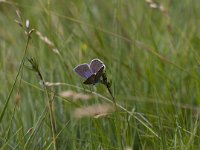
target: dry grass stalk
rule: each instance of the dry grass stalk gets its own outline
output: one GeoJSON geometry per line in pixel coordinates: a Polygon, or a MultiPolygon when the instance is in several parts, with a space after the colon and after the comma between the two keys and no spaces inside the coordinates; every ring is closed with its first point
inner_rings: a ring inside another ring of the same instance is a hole
{"type": "Polygon", "coordinates": [[[58,83],[45,82],[45,86],[50,87],[55,86],[59,86],[63,84],[58,82],[56,82],[58,83]]]}
{"type": "Polygon", "coordinates": [[[87,106],[75,109],[74,113],[74,117],[76,118],[91,117],[98,118],[109,114],[115,110],[115,107],[113,105],[107,104],[95,104],[97,105],[87,106]]]}
{"type": "Polygon", "coordinates": [[[83,100],[89,100],[91,97],[91,95],[86,94],[82,93],[78,93],[70,90],[66,91],[64,91],[60,93],[60,96],[64,98],[70,98],[74,100],[72,101],[83,100]]]}
{"type": "Polygon", "coordinates": [[[51,48],[53,52],[59,55],[60,55],[60,54],[59,50],[55,47],[55,44],[51,41],[49,40],[47,36],[42,35],[42,33],[38,31],[36,31],[36,35],[45,43],[51,48]]]}

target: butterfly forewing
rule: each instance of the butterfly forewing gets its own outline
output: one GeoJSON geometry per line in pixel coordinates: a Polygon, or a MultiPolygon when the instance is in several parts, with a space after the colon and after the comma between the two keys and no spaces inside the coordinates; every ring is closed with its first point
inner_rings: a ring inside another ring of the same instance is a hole
{"type": "Polygon", "coordinates": [[[91,70],[90,69],[89,65],[85,63],[86,64],[81,64],[74,68],[74,71],[80,76],[86,79],[88,78],[93,74],[91,70]]]}
{"type": "Polygon", "coordinates": [[[98,59],[93,59],[90,64],[90,68],[93,74],[94,72],[95,74],[104,66],[105,67],[104,63],[102,61],[98,59]]]}

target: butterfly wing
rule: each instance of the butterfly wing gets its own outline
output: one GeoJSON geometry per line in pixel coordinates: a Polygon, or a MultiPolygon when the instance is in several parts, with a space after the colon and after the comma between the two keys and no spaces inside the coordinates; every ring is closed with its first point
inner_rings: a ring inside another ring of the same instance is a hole
{"type": "Polygon", "coordinates": [[[103,65],[97,73],[96,72],[95,79],[95,83],[98,83],[100,80],[103,74],[104,70],[105,67],[103,65]]]}
{"type": "Polygon", "coordinates": [[[93,84],[93,85],[99,82],[103,74],[104,68],[104,66],[102,66],[99,71],[95,74],[92,74],[88,79],[84,81],[84,84],[93,84]]]}
{"type": "Polygon", "coordinates": [[[86,64],[81,64],[75,67],[74,70],[77,74],[83,78],[87,79],[93,74],[91,70],[89,65],[85,63],[86,64]]]}
{"type": "Polygon", "coordinates": [[[94,74],[93,74],[82,83],[87,84],[95,84],[95,79],[96,75],[94,74]]]}
{"type": "Polygon", "coordinates": [[[99,82],[100,81],[103,74],[103,73],[105,66],[103,62],[101,60],[97,59],[93,59],[90,64],[91,65],[84,63],[86,64],[81,64],[74,68],[74,71],[80,76],[85,79],[87,79],[82,83],[87,84],[93,84],[93,85],[99,82]]]}
{"type": "Polygon", "coordinates": [[[102,61],[98,59],[93,59],[90,64],[90,68],[93,74],[94,72],[95,74],[104,66],[105,67],[104,63],[102,61]]]}

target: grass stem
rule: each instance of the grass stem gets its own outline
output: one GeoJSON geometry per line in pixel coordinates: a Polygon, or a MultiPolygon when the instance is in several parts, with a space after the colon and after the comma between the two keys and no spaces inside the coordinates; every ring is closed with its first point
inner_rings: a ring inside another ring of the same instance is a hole
{"type": "Polygon", "coordinates": [[[23,68],[26,55],[28,48],[29,43],[31,36],[29,35],[27,35],[27,40],[24,52],[22,58],[18,71],[12,86],[7,98],[2,111],[0,117],[0,124],[5,114],[5,112],[7,108],[9,102],[15,86],[17,82],[17,80],[22,69],[23,68]]]}

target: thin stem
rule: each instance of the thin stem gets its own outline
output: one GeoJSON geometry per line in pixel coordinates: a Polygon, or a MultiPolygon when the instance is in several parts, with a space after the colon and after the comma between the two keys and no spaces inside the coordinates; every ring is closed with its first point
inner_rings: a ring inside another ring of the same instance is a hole
{"type": "MultiPolygon", "coordinates": [[[[36,134],[39,130],[42,125],[42,123],[44,120],[47,114],[47,106],[45,106],[45,107],[36,123],[35,127],[32,128],[31,134],[28,138],[24,146],[24,150],[28,149],[29,146],[32,141],[31,140],[36,134]]],[[[16,145],[15,148],[16,149],[22,140],[26,138],[24,137],[30,132],[27,132],[20,140],[16,145]]]]}
{"type": "Polygon", "coordinates": [[[50,119],[51,126],[53,138],[54,150],[55,150],[59,149],[57,147],[56,135],[56,131],[55,118],[54,120],[52,105],[52,101],[49,95],[47,87],[45,83],[45,81],[39,69],[37,62],[32,58],[28,59],[28,60],[31,64],[32,65],[32,69],[36,72],[37,72],[37,73],[39,77],[42,82],[42,84],[44,88],[45,93],[48,99],[48,104],[50,119]]]}
{"type": "Polygon", "coordinates": [[[17,80],[22,69],[24,65],[25,57],[27,52],[30,39],[31,38],[30,35],[27,35],[27,40],[24,52],[20,65],[16,76],[10,91],[8,96],[6,100],[6,104],[5,102],[4,107],[1,113],[0,118],[0,124],[3,118],[7,107],[9,102],[15,86],[17,82],[17,80]]]}
{"type": "Polygon", "coordinates": [[[52,102],[50,97],[49,96],[48,90],[45,84],[45,82],[42,75],[38,69],[38,74],[40,78],[42,81],[44,88],[46,94],[48,99],[48,105],[50,118],[51,126],[52,131],[53,139],[54,150],[55,150],[59,149],[57,147],[56,132],[56,129],[55,120],[53,115],[52,102]]]}
{"type": "Polygon", "coordinates": [[[50,115],[50,119],[52,130],[53,138],[54,150],[55,150],[59,149],[57,148],[56,133],[55,119],[54,118],[52,106],[52,102],[49,97],[47,88],[46,87],[45,85],[45,90],[49,100],[48,99],[49,111],[50,115]]]}
{"type": "MultiPolygon", "coordinates": [[[[118,106],[116,105],[115,97],[114,96],[112,92],[110,87],[111,87],[111,83],[108,80],[105,72],[102,74],[102,84],[104,84],[106,87],[109,93],[111,95],[113,102],[114,102],[115,106],[118,106]]],[[[116,107],[117,108],[117,107],[116,107]]]]}
{"type": "Polygon", "coordinates": [[[7,132],[6,139],[6,143],[8,141],[10,132],[11,126],[14,116],[17,105],[18,104],[15,104],[12,114],[9,125],[7,132]]]}
{"type": "Polygon", "coordinates": [[[109,86],[107,84],[106,86],[108,91],[111,96],[114,103],[116,103],[115,98],[113,95],[113,94],[109,86]]]}

